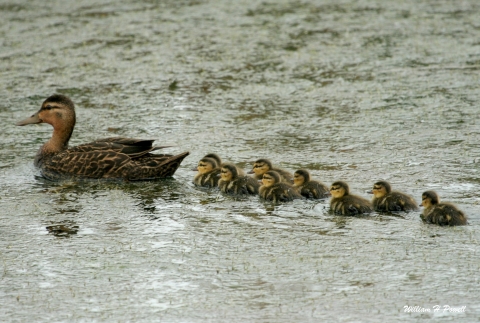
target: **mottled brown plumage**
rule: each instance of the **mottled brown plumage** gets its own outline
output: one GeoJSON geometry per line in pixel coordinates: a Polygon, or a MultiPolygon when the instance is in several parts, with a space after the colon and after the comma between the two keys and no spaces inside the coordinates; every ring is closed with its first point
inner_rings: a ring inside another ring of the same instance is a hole
{"type": "Polygon", "coordinates": [[[221,177],[218,183],[218,185],[221,191],[228,194],[240,195],[253,194],[258,194],[258,192],[260,185],[257,180],[249,176],[243,175],[235,165],[230,163],[224,163],[221,167],[221,177]]]}
{"type": "Polygon", "coordinates": [[[421,206],[425,208],[423,212],[420,217],[423,221],[427,223],[436,224],[442,226],[450,226],[467,225],[467,219],[465,214],[454,205],[450,203],[440,203],[440,200],[436,192],[432,191],[427,191],[422,194],[422,202],[421,206]]]}
{"type": "Polygon", "coordinates": [[[173,175],[182,161],[190,153],[186,152],[178,155],[160,154],[154,154],[150,152],[166,147],[152,147],[153,140],[148,140],[118,137],[101,139],[74,147],[68,149],[68,144],[74,128],[76,120],[74,104],[67,96],[55,94],[51,96],[44,101],[39,111],[30,117],[16,124],[20,126],[29,124],[46,123],[51,124],[54,129],[51,139],[40,148],[35,158],[34,165],[39,167],[44,177],[53,180],[72,178],[95,179],[121,179],[130,181],[143,180],[150,180],[168,177],[173,175]]]}
{"type": "Polygon", "coordinates": [[[247,173],[251,174],[255,174],[254,177],[258,180],[262,180],[264,174],[269,171],[272,170],[277,172],[280,176],[280,181],[282,182],[286,182],[292,184],[293,184],[293,175],[289,172],[280,168],[273,167],[271,161],[267,159],[259,159],[254,162],[253,169],[249,172],[247,173]]]}
{"type": "Polygon", "coordinates": [[[332,197],[330,201],[330,207],[332,212],[336,214],[352,216],[372,212],[372,207],[369,201],[359,196],[354,195],[350,195],[349,190],[348,184],[342,181],[337,181],[332,184],[330,190],[332,197]]]}
{"type": "Polygon", "coordinates": [[[281,176],[278,172],[274,171],[267,171],[263,176],[262,182],[263,184],[259,189],[259,195],[264,199],[269,201],[273,201],[274,203],[291,201],[295,199],[299,199],[303,198],[291,184],[284,182],[280,182],[281,176]]]}
{"type": "Polygon", "coordinates": [[[328,187],[324,184],[320,182],[316,181],[310,179],[310,174],[307,170],[301,169],[294,172],[294,186],[300,194],[308,199],[319,199],[324,198],[330,195],[328,187]]]}
{"type": "Polygon", "coordinates": [[[211,188],[212,187],[218,187],[218,182],[220,178],[220,168],[215,159],[204,157],[198,163],[196,170],[198,171],[194,178],[194,184],[198,186],[207,187],[211,188]]]}
{"type": "Polygon", "coordinates": [[[384,181],[379,181],[374,184],[372,191],[367,192],[374,195],[372,202],[373,206],[375,210],[380,212],[397,211],[413,211],[418,210],[418,203],[410,196],[400,192],[391,190],[391,186],[388,182],[384,181]]]}

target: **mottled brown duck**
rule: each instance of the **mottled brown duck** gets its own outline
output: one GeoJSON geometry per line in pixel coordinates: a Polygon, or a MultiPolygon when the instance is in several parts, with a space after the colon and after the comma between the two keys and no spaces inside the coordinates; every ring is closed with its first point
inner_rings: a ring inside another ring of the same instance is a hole
{"type": "Polygon", "coordinates": [[[276,171],[280,176],[281,183],[282,182],[286,182],[292,184],[293,184],[293,175],[289,172],[280,168],[274,167],[272,165],[271,161],[267,159],[259,159],[253,163],[253,169],[247,174],[255,174],[254,177],[258,180],[262,180],[265,173],[271,170],[276,171]]]}
{"type": "Polygon", "coordinates": [[[324,184],[315,180],[311,180],[310,174],[307,170],[301,169],[295,172],[293,182],[294,180],[294,186],[300,194],[308,199],[321,199],[326,197],[330,195],[328,187],[324,184]]]}
{"type": "Polygon", "coordinates": [[[450,226],[467,225],[467,218],[464,213],[460,210],[454,205],[450,203],[440,203],[440,200],[436,192],[432,191],[427,191],[422,194],[422,203],[420,206],[424,206],[424,210],[420,217],[423,221],[427,223],[436,224],[442,226],[450,226]]]}
{"type": "Polygon", "coordinates": [[[372,202],[375,211],[383,212],[394,211],[404,211],[406,212],[418,210],[418,203],[410,196],[401,192],[396,191],[392,191],[391,186],[388,182],[384,181],[377,181],[374,185],[372,190],[367,192],[374,195],[372,202]]]}
{"type": "Polygon", "coordinates": [[[255,179],[249,176],[242,175],[238,168],[234,164],[230,163],[224,163],[221,167],[221,177],[218,183],[218,185],[221,191],[228,194],[238,195],[257,194],[260,186],[259,182],[255,179]]]}
{"type": "Polygon", "coordinates": [[[281,182],[281,176],[278,172],[270,170],[266,172],[263,176],[262,181],[263,185],[259,189],[259,196],[268,201],[273,201],[274,203],[291,201],[295,199],[299,199],[303,198],[291,184],[285,182],[281,182]]]}
{"type": "Polygon", "coordinates": [[[190,152],[185,152],[178,155],[160,154],[152,154],[151,152],[166,147],[152,147],[154,140],[135,139],[119,137],[100,139],[93,142],[69,148],[68,144],[75,126],[76,119],[74,103],[67,96],[56,94],[47,98],[43,103],[39,111],[30,117],[17,123],[18,127],[30,124],[47,123],[53,126],[53,136],[37,152],[34,163],[41,171],[43,176],[49,179],[54,180],[69,178],[100,179],[121,179],[129,181],[150,180],[169,177],[173,175],[182,161],[190,152]]]}
{"type": "Polygon", "coordinates": [[[353,216],[373,212],[372,207],[369,201],[359,196],[353,195],[350,194],[348,184],[342,181],[337,181],[332,184],[330,190],[332,197],[330,201],[330,208],[333,213],[342,215],[353,216]]]}
{"type": "Polygon", "coordinates": [[[218,182],[220,178],[220,168],[216,160],[212,158],[204,157],[198,163],[197,168],[192,170],[197,170],[197,174],[195,176],[193,181],[195,185],[199,186],[212,188],[218,186],[218,182]]]}

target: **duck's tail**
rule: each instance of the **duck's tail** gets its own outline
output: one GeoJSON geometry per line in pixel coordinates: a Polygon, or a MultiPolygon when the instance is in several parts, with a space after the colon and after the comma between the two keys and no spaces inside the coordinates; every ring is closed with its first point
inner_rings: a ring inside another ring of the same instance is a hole
{"type": "Polygon", "coordinates": [[[169,155],[161,155],[149,154],[149,155],[135,160],[136,167],[133,171],[129,172],[128,180],[132,181],[151,180],[165,178],[173,176],[176,171],[185,157],[189,156],[189,152],[184,152],[175,156],[169,155]]]}

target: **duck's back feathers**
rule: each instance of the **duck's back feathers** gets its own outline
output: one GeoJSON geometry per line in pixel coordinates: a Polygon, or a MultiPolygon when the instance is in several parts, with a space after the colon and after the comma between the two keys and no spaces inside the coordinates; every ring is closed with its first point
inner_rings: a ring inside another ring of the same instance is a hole
{"type": "Polygon", "coordinates": [[[380,198],[373,198],[372,203],[376,211],[384,212],[393,211],[405,211],[405,212],[418,210],[418,203],[410,196],[400,192],[393,191],[380,198]]]}
{"type": "Polygon", "coordinates": [[[426,223],[430,223],[435,224],[442,226],[448,226],[467,225],[467,219],[465,215],[461,210],[457,209],[455,205],[448,203],[440,203],[425,209],[421,217],[426,223]]]}
{"type": "Polygon", "coordinates": [[[331,209],[335,214],[339,214],[344,215],[353,216],[366,213],[369,213],[373,211],[371,205],[369,201],[359,196],[353,195],[344,195],[343,197],[337,198],[332,198],[330,204],[331,209]]]}
{"type": "Polygon", "coordinates": [[[133,181],[142,180],[149,180],[168,177],[172,176],[175,172],[184,158],[190,153],[186,152],[177,156],[169,155],[157,155],[137,152],[133,156],[107,148],[101,150],[99,146],[86,144],[56,154],[44,156],[39,161],[42,170],[42,174],[48,179],[55,180],[74,177],[77,178],[96,179],[100,178],[111,179],[121,179],[133,181]],[[87,147],[93,148],[88,151],[87,147]]]}
{"type": "Polygon", "coordinates": [[[260,186],[257,180],[249,176],[240,176],[230,181],[225,181],[221,179],[219,180],[218,185],[221,191],[228,194],[240,195],[253,194],[258,194],[258,190],[260,186]]]}
{"type": "Polygon", "coordinates": [[[293,186],[283,182],[280,182],[268,187],[261,186],[259,190],[259,194],[263,199],[273,201],[274,203],[291,201],[295,199],[301,199],[302,197],[293,186]]]}
{"type": "Polygon", "coordinates": [[[301,195],[309,199],[319,199],[327,197],[328,195],[329,190],[327,186],[320,182],[311,180],[307,182],[301,186],[298,187],[298,190],[301,195]]]}

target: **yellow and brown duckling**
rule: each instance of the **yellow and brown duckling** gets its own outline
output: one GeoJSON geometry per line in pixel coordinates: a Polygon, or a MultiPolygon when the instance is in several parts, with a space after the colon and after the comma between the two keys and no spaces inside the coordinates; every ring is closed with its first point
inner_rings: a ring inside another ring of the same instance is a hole
{"type": "Polygon", "coordinates": [[[332,196],[330,203],[330,207],[332,211],[336,214],[346,215],[351,216],[372,212],[373,210],[370,201],[359,196],[353,195],[350,194],[348,184],[342,181],[337,181],[332,184],[330,188],[330,192],[332,196]]]}
{"type": "Polygon", "coordinates": [[[373,189],[367,193],[369,193],[374,195],[372,202],[375,211],[383,212],[394,211],[405,211],[405,212],[418,210],[418,203],[410,196],[406,194],[396,191],[392,191],[391,186],[388,182],[384,181],[378,181],[373,185],[373,189]]]}
{"type": "Polygon", "coordinates": [[[262,180],[265,173],[271,170],[276,171],[280,176],[280,181],[282,182],[286,182],[292,184],[293,182],[293,175],[289,172],[280,168],[273,167],[271,161],[267,159],[259,159],[253,163],[253,169],[249,172],[247,173],[251,174],[255,174],[254,177],[258,180],[262,180]]]}
{"type": "Polygon", "coordinates": [[[205,187],[217,187],[220,177],[220,168],[216,160],[212,158],[204,157],[199,161],[196,169],[194,168],[193,170],[197,170],[197,174],[195,176],[193,181],[195,185],[205,187]]]}
{"type": "Polygon", "coordinates": [[[258,192],[260,185],[257,180],[249,176],[243,175],[235,165],[231,163],[224,163],[221,167],[220,179],[218,185],[221,191],[228,194],[240,195],[253,194],[258,194],[258,192]]]}
{"type": "Polygon", "coordinates": [[[432,191],[427,191],[422,194],[422,202],[421,206],[425,207],[421,217],[424,222],[429,223],[436,224],[442,226],[448,226],[467,225],[467,219],[465,214],[454,205],[450,203],[440,203],[440,200],[436,192],[432,191]]]}
{"type": "Polygon", "coordinates": [[[302,169],[295,171],[293,180],[294,182],[294,186],[301,195],[309,199],[319,199],[324,198],[330,195],[328,187],[324,184],[320,182],[316,181],[310,179],[310,174],[307,170],[302,169]]]}
{"type": "Polygon", "coordinates": [[[262,182],[263,184],[259,189],[259,194],[263,199],[271,201],[275,203],[282,202],[291,201],[295,199],[303,198],[291,184],[285,182],[281,182],[281,176],[278,172],[270,170],[263,174],[262,182]]]}
{"type": "Polygon", "coordinates": [[[37,152],[34,163],[41,171],[43,176],[52,180],[71,178],[100,179],[122,179],[131,181],[142,180],[149,180],[168,177],[173,175],[182,161],[189,153],[185,152],[178,155],[154,154],[150,152],[166,147],[152,147],[154,140],[136,139],[119,137],[100,139],[93,142],[69,148],[68,144],[76,122],[75,107],[71,99],[63,95],[56,94],[47,98],[42,104],[40,110],[28,118],[17,123],[18,127],[30,124],[48,123],[53,126],[53,135],[37,152]]]}

